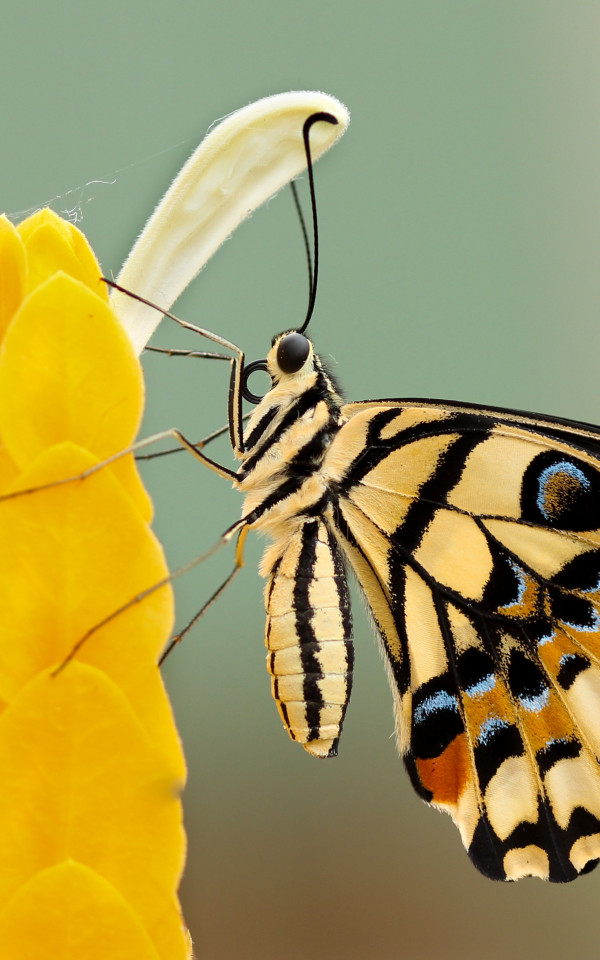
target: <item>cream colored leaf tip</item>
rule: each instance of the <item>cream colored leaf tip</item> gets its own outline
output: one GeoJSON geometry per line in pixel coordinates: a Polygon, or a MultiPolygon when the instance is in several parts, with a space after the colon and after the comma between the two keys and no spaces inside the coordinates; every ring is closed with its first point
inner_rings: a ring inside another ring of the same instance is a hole
{"type": "MultiPolygon", "coordinates": [[[[294,91],[263,98],[229,115],[210,131],[183,167],[156,208],[135,244],[118,277],[120,285],[167,310],[233,230],[257,208],[305,169],[306,159],[303,141],[303,123],[314,113],[325,112],[333,115],[339,123],[314,123],[310,133],[311,158],[315,161],[338,140],[349,124],[349,111],[336,98],[320,92],[294,91]]],[[[112,304],[138,352],[142,350],[161,320],[161,313],[117,291],[112,292],[112,304]]]]}

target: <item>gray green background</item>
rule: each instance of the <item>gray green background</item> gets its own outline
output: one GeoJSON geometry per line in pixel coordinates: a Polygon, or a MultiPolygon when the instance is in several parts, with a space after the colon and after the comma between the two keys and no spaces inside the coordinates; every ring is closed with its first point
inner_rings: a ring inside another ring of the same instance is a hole
{"type": "MultiPolygon", "coordinates": [[[[8,0],[0,34],[1,204],[13,216],[51,200],[55,210],[76,209],[106,271],[115,273],[156,200],[213,120],[258,97],[292,88],[324,89],[342,99],[353,113],[349,132],[316,168],[322,247],[320,291],[312,331],[320,352],[333,358],[348,397],[447,397],[600,421],[598,378],[600,280],[600,5],[594,0],[384,0],[377,2],[135,0],[17,4],[8,0]]],[[[289,741],[275,712],[264,667],[262,589],[256,570],[261,545],[253,540],[240,578],[169,662],[166,674],[190,767],[185,802],[190,854],[181,896],[199,957],[212,959],[389,958],[577,958],[597,955],[600,871],[562,888],[531,880],[504,886],[483,879],[469,864],[450,819],[427,809],[413,794],[394,747],[391,693],[360,602],[356,601],[357,679],[338,760],[318,763],[289,741]]],[[[262,357],[272,334],[303,319],[306,300],[305,262],[291,202],[285,192],[242,225],[176,306],[179,313],[236,341],[253,358],[262,357]]],[[[157,524],[173,567],[204,551],[239,514],[240,500],[227,484],[182,454],[147,466],[146,477],[156,498],[157,524]]],[[[225,422],[226,370],[219,365],[149,356],[146,434],[174,424],[196,438],[225,422]]],[[[192,614],[225,574],[232,557],[220,555],[177,584],[180,621],[192,614]]],[[[179,346],[179,332],[163,324],[156,342],[179,346]]]]}

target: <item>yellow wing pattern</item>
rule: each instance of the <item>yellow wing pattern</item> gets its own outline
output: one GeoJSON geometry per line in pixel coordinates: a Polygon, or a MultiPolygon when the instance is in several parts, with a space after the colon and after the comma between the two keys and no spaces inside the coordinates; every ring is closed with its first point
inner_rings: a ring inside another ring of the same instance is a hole
{"type": "Polygon", "coordinates": [[[348,419],[335,437],[323,461],[323,472],[338,495],[324,512],[361,584],[380,633],[392,676],[400,748],[418,794],[453,817],[475,866],[493,879],[516,879],[527,874],[564,882],[593,867],[600,853],[600,435],[595,428],[498,411],[431,402],[388,401],[348,404],[341,410],[348,419]]]}

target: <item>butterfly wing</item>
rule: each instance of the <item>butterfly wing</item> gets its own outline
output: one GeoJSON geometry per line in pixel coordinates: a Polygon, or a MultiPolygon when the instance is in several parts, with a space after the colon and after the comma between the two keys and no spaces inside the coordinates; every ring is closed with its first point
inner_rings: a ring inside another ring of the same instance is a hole
{"type": "Polygon", "coordinates": [[[491,409],[485,410],[442,402],[388,401],[345,405],[347,420],[328,451],[324,469],[339,495],[328,510],[333,527],[364,592],[385,648],[396,705],[399,745],[418,794],[453,817],[474,865],[492,879],[515,879],[529,874],[564,882],[595,867],[600,852],[600,431],[590,426],[491,409]]]}

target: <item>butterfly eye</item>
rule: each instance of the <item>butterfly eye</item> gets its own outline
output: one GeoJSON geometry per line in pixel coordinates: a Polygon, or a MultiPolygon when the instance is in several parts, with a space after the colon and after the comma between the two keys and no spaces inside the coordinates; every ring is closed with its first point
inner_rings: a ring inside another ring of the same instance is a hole
{"type": "Polygon", "coordinates": [[[308,339],[298,332],[293,332],[282,338],[277,349],[277,363],[282,372],[286,374],[292,374],[299,371],[309,356],[310,346],[308,339]]]}

